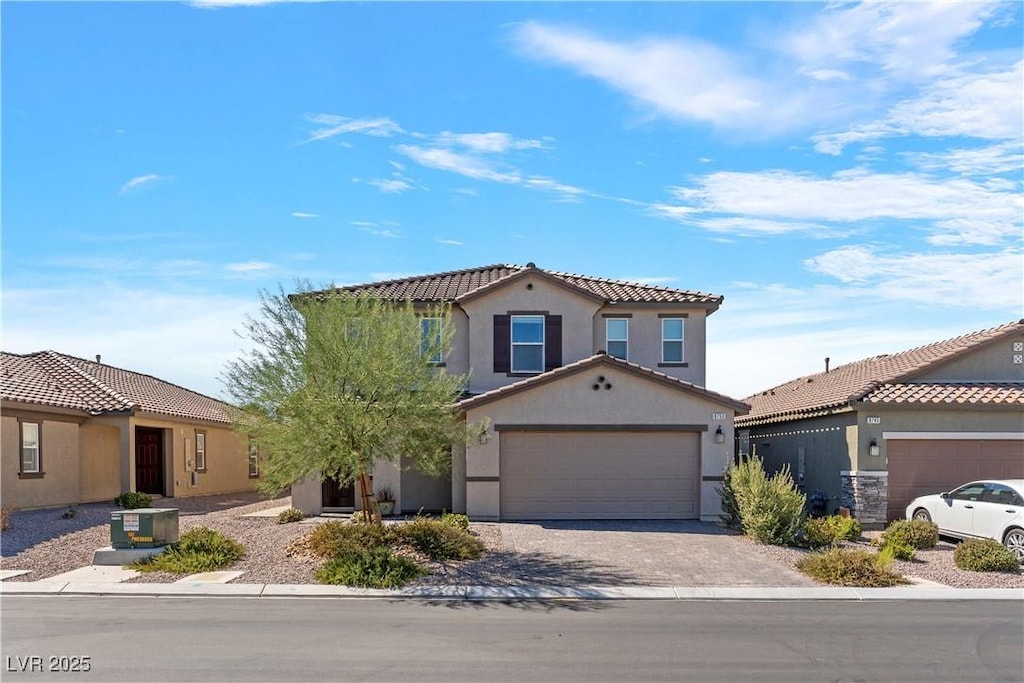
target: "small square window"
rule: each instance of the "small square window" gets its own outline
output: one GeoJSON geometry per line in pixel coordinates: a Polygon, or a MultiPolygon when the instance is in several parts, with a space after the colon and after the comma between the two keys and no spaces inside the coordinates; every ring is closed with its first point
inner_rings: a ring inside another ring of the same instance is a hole
{"type": "Polygon", "coordinates": [[[628,359],[628,319],[624,318],[610,318],[606,320],[606,350],[608,354],[614,357],[626,360],[628,359]]]}

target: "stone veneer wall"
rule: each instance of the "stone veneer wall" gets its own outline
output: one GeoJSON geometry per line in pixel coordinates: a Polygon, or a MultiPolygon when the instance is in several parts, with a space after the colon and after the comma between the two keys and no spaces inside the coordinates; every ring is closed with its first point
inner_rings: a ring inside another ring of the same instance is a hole
{"type": "Polygon", "coordinates": [[[841,471],[841,505],[850,509],[853,515],[863,524],[882,525],[886,524],[887,502],[887,484],[888,472],[882,471],[841,471]]]}

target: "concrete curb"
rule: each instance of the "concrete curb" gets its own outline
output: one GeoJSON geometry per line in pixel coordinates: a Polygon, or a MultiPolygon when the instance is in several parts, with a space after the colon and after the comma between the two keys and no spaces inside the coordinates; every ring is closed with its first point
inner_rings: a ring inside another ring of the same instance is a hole
{"type": "Polygon", "coordinates": [[[762,601],[807,600],[872,601],[885,600],[1009,600],[1024,601],[1024,589],[972,589],[917,587],[868,588],[828,587],[658,587],[652,586],[582,587],[532,586],[442,586],[387,590],[308,584],[301,585],[192,583],[158,584],[133,583],[105,584],[74,582],[0,582],[0,595],[148,596],[197,597],[344,598],[492,601],[527,600],[757,600],[762,601]]]}

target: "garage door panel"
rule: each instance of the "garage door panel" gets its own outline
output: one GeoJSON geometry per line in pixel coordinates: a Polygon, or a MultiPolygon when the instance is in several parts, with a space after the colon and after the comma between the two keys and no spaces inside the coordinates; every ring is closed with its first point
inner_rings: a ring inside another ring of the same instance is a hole
{"type": "Polygon", "coordinates": [[[896,519],[904,516],[906,507],[915,497],[947,491],[971,480],[1024,478],[1024,440],[905,440],[895,439],[887,442],[888,474],[888,519],[896,519]]]}
{"type": "Polygon", "coordinates": [[[506,432],[501,435],[501,515],[508,519],[699,518],[699,436],[694,433],[628,432],[506,432]]]}

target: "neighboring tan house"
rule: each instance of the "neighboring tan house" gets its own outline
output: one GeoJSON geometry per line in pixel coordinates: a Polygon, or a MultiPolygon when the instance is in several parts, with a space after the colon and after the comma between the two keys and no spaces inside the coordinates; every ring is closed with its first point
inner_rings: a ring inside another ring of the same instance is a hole
{"type": "Polygon", "coordinates": [[[136,491],[172,498],[250,490],[253,478],[258,477],[258,453],[249,451],[248,442],[231,431],[225,403],[150,376],[50,351],[22,355],[2,352],[2,383],[0,387],[0,408],[2,419],[2,502],[6,507],[29,508],[111,500],[123,492],[136,491]]]}
{"type": "MultiPolygon", "coordinates": [[[[388,484],[397,495],[397,511],[409,512],[444,509],[467,513],[472,519],[719,519],[720,499],[716,489],[732,453],[734,415],[747,411],[747,404],[705,389],[705,319],[721,305],[722,296],[549,271],[530,265],[497,265],[341,288],[349,292],[414,303],[421,307],[448,302],[455,331],[451,350],[437,362],[453,373],[470,373],[468,396],[459,404],[470,424],[490,424],[487,432],[467,445],[453,448],[451,480],[430,479],[407,466],[377,466],[374,485],[388,484]]],[[[309,513],[354,506],[354,488],[311,478],[292,487],[293,504],[309,513]]],[[[433,327],[427,318],[421,327],[428,333],[433,327]]]]}
{"type": "Polygon", "coordinates": [[[795,480],[810,494],[822,490],[830,501],[828,512],[840,506],[850,508],[861,521],[875,524],[902,517],[909,502],[919,495],[943,492],[975,479],[1024,478],[1024,320],[893,354],[885,354],[829,369],[818,374],[802,377],[746,398],[751,412],[735,420],[740,454],[753,452],[764,458],[766,469],[774,472],[787,463],[795,480]]]}

